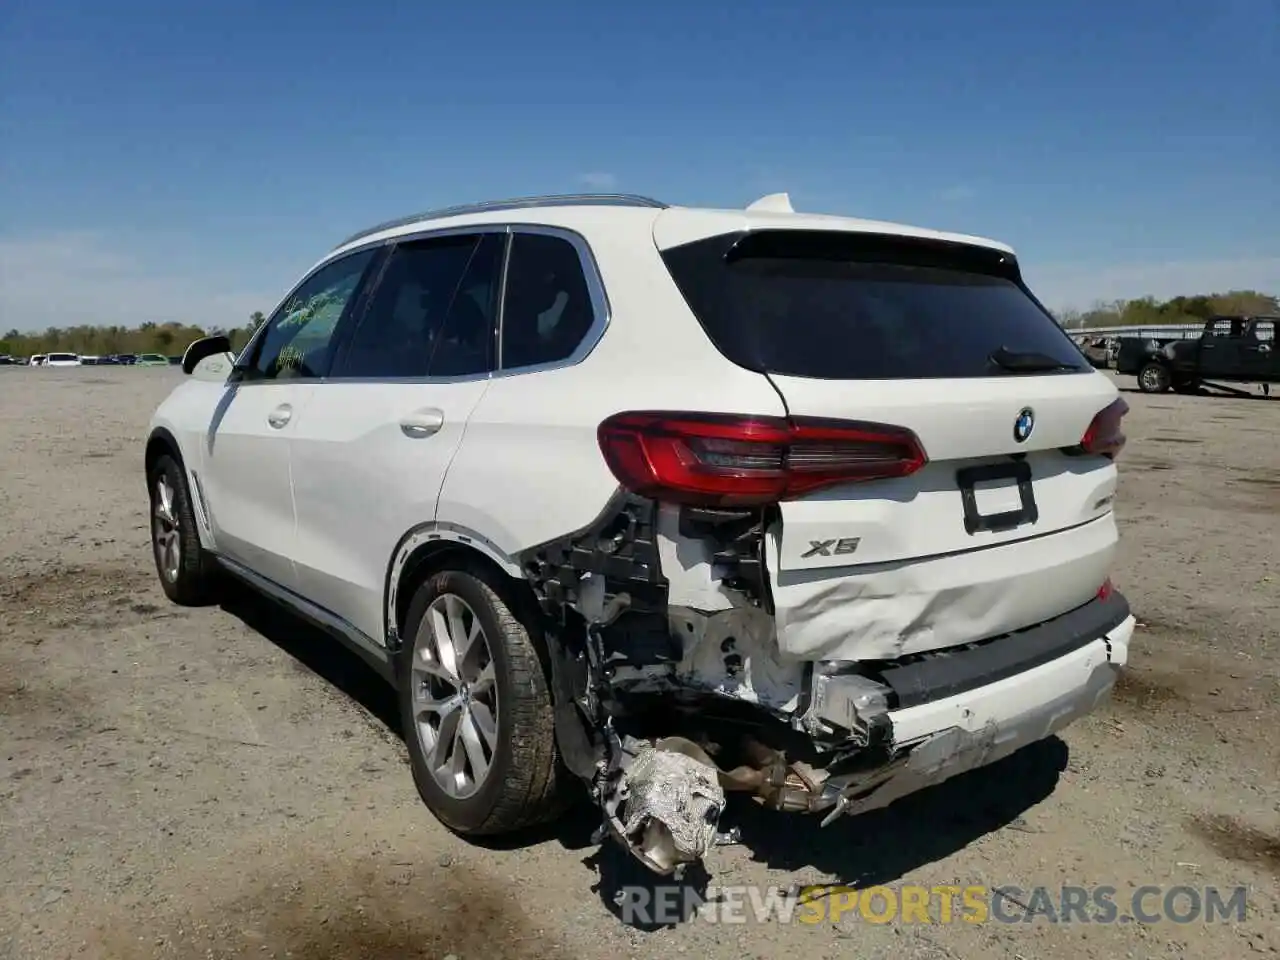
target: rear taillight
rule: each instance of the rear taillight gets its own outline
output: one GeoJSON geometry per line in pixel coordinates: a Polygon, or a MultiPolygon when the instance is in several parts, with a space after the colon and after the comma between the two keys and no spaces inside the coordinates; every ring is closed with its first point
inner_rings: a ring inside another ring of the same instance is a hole
{"type": "Polygon", "coordinates": [[[1098,590],[1096,595],[1096,599],[1102,601],[1109,599],[1113,592],[1114,588],[1111,579],[1107,578],[1098,590]]]}
{"type": "Polygon", "coordinates": [[[900,427],[860,422],[673,412],[625,412],[610,417],[598,427],[598,443],[611,470],[625,488],[642,496],[674,503],[720,506],[748,505],[775,502],[841,483],[907,476],[922,468],[927,458],[914,432],[900,427]]]}
{"type": "Polygon", "coordinates": [[[1083,435],[1080,446],[1086,453],[1105,456],[1114,459],[1124,447],[1126,440],[1121,428],[1123,418],[1129,411],[1129,406],[1123,398],[1118,398],[1096,415],[1083,435]]]}

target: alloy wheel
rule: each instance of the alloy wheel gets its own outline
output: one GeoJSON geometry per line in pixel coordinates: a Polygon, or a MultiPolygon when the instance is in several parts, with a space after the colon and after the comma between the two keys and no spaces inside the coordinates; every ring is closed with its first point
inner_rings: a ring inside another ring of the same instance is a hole
{"type": "Polygon", "coordinates": [[[181,533],[177,518],[174,489],[170,484],[168,476],[162,474],[156,481],[153,498],[152,517],[153,546],[160,571],[168,582],[176,584],[181,566],[181,533]]]}
{"type": "Polygon", "coordinates": [[[413,641],[411,675],[414,730],[432,776],[450,797],[461,800],[473,795],[483,786],[491,770],[497,746],[499,708],[494,659],[485,631],[472,607],[457,594],[447,593],[435,598],[423,615],[413,641]]]}

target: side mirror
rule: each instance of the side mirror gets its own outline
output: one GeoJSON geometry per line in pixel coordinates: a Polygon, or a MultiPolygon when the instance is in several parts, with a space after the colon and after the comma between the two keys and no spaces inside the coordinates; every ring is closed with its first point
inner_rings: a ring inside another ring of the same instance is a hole
{"type": "Polygon", "coordinates": [[[200,362],[208,357],[226,354],[231,356],[231,346],[229,338],[224,335],[214,335],[197,340],[190,344],[183,356],[181,364],[184,374],[192,374],[200,362]]]}
{"type": "Polygon", "coordinates": [[[192,376],[195,380],[223,383],[227,381],[234,368],[234,354],[228,353],[216,354],[205,357],[196,364],[192,372],[192,376]]]}

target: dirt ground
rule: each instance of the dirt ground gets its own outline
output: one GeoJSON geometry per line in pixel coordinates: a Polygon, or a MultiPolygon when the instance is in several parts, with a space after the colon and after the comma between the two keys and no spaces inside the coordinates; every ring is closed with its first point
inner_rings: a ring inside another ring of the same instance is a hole
{"type": "Polygon", "coordinates": [[[464,843],[436,823],[414,793],[388,689],[335,643],[252,597],[233,593],[221,607],[191,611],[168,605],[156,582],[148,545],[141,457],[148,416],[181,374],[167,369],[0,370],[0,959],[290,957],[300,960],[661,957],[746,958],[1239,958],[1280,952],[1280,402],[1125,393],[1132,407],[1118,505],[1123,541],[1114,579],[1140,617],[1128,676],[1112,704],[1049,741],[882,811],[831,825],[732,806],[744,843],[715,850],[708,867],[716,885],[870,884],[1115,886],[1119,902],[1140,885],[1248,887],[1248,913],[1244,923],[869,923],[852,910],[836,922],[712,924],[699,919],[651,930],[622,923],[614,894],[631,875],[621,858],[590,846],[591,812],[576,811],[555,828],[498,847],[464,843]]]}

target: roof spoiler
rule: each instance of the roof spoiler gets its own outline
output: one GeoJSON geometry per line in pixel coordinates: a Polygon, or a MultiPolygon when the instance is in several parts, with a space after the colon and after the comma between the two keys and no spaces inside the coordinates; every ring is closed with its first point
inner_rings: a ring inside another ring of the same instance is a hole
{"type": "Polygon", "coordinates": [[[783,192],[763,196],[747,206],[746,210],[751,211],[785,213],[794,213],[788,193],[783,192]]]}

